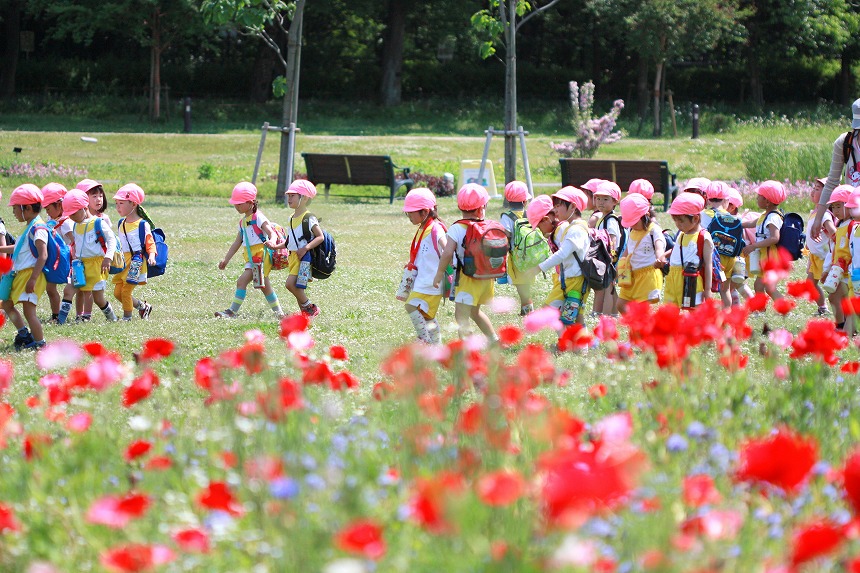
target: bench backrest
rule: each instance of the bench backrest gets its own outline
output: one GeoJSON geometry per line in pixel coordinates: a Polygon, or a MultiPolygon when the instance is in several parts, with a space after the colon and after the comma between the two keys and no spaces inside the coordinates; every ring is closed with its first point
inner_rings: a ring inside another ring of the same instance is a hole
{"type": "Polygon", "coordinates": [[[627,191],[631,182],[637,179],[646,179],[653,185],[657,194],[668,192],[670,185],[670,175],[667,162],[655,160],[607,160],[560,158],[562,186],[572,185],[580,186],[592,178],[599,178],[617,182],[623,193],[627,191]]]}
{"type": "Polygon", "coordinates": [[[308,179],[317,184],[385,185],[390,187],[394,181],[394,170],[390,156],[366,155],[347,155],[325,154],[302,153],[306,166],[308,179]]]}

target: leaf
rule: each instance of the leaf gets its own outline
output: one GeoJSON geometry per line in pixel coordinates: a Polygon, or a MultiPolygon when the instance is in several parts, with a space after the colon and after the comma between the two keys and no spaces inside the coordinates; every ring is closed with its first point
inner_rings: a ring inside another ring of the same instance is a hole
{"type": "Polygon", "coordinates": [[[857,419],[852,417],[849,421],[849,427],[852,438],[856,441],[860,440],[860,423],[857,419]]]}
{"type": "Polygon", "coordinates": [[[286,93],[287,82],[285,76],[281,75],[275,78],[272,83],[274,96],[280,98],[284,97],[286,93]]]}

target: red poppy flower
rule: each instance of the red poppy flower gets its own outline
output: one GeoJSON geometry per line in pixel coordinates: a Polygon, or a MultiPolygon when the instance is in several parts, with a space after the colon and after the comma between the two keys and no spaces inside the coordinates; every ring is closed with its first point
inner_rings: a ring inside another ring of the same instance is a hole
{"type": "Polygon", "coordinates": [[[20,531],[21,527],[15,516],[14,510],[10,507],[0,502],[0,533],[7,531],[20,531]]]}
{"type": "Polygon", "coordinates": [[[419,478],[416,482],[416,491],[409,503],[411,517],[427,530],[433,533],[444,533],[451,530],[451,526],[445,517],[447,501],[450,496],[463,490],[463,480],[461,475],[450,472],[442,472],[432,477],[425,479],[419,478]]]}
{"type": "Polygon", "coordinates": [[[826,520],[820,520],[804,526],[794,533],[792,541],[792,547],[791,562],[794,567],[811,560],[832,553],[845,540],[842,528],[826,520]]]}
{"type": "Polygon", "coordinates": [[[819,293],[814,282],[808,279],[803,281],[789,282],[787,285],[787,291],[788,295],[797,298],[802,298],[814,303],[818,299],[819,293]]]}
{"type": "Polygon", "coordinates": [[[125,461],[129,462],[145,455],[152,449],[152,444],[145,440],[138,440],[131,443],[127,448],[124,454],[125,461]]]}
{"type": "Polygon", "coordinates": [[[761,312],[765,310],[770,299],[766,292],[756,293],[756,294],[748,299],[745,304],[746,308],[749,312],[761,312]]]}
{"type": "Polygon", "coordinates": [[[11,257],[2,257],[0,260],[0,275],[4,275],[11,271],[13,266],[14,262],[11,257]]]}
{"type": "Polygon", "coordinates": [[[244,366],[248,374],[257,374],[263,371],[266,367],[265,354],[265,346],[260,342],[248,342],[238,350],[238,355],[242,365],[244,366]]]}
{"type": "Polygon", "coordinates": [[[170,356],[174,349],[174,343],[170,340],[162,338],[153,338],[144,342],[143,350],[139,357],[143,360],[149,360],[156,361],[170,356]]]}
{"type": "Polygon", "coordinates": [[[588,391],[589,395],[592,399],[597,399],[605,396],[607,392],[606,385],[602,384],[595,384],[590,387],[588,391]]]}
{"type": "Polygon", "coordinates": [[[840,369],[841,372],[849,374],[857,374],[860,369],[860,362],[856,361],[849,361],[844,364],[840,369]]]}
{"type": "Polygon", "coordinates": [[[348,361],[348,354],[346,348],[340,345],[331,345],[329,351],[330,356],[333,360],[348,361]]]}
{"type": "Polygon", "coordinates": [[[329,364],[321,360],[319,361],[314,361],[304,368],[302,382],[305,384],[330,384],[333,373],[329,364]]]}
{"type": "Polygon", "coordinates": [[[170,562],[175,559],[175,553],[169,548],[162,545],[128,544],[109,549],[101,554],[100,561],[103,566],[110,571],[121,573],[135,573],[145,571],[170,562]]]}
{"type": "Polygon", "coordinates": [[[94,342],[88,342],[83,344],[82,347],[85,352],[92,357],[96,357],[101,356],[108,354],[108,351],[101,343],[93,341],[94,342]]]}
{"type": "Polygon", "coordinates": [[[805,329],[799,333],[792,343],[792,351],[790,358],[794,359],[809,356],[817,357],[829,365],[835,365],[838,361],[838,357],[834,353],[847,347],[848,339],[845,333],[838,332],[833,321],[827,320],[810,320],[806,325],[805,329]]]}
{"type": "Polygon", "coordinates": [[[615,318],[605,315],[600,315],[598,322],[594,330],[594,334],[600,341],[604,342],[618,339],[618,332],[615,318]]]}
{"type": "Polygon", "coordinates": [[[124,407],[129,408],[135,404],[148,397],[151,393],[154,387],[158,386],[160,382],[159,377],[152,370],[147,369],[138,377],[134,379],[130,385],[124,390],[122,402],[124,407]]]}
{"type": "Polygon", "coordinates": [[[851,453],[845,462],[842,472],[842,480],[846,499],[856,515],[860,515],[860,448],[851,453]]]}
{"type": "Polygon", "coordinates": [[[124,528],[131,520],[143,516],[151,505],[150,498],[143,494],[136,494],[132,493],[122,497],[106,496],[93,502],[86,514],[86,518],[88,522],[107,526],[116,529],[124,528]]]}
{"type": "Polygon", "coordinates": [[[207,532],[203,530],[195,528],[191,528],[178,531],[172,534],[172,538],[179,548],[188,553],[209,553],[211,549],[209,536],[207,532]]]}
{"type": "Polygon", "coordinates": [[[507,325],[500,327],[497,331],[500,345],[504,348],[508,348],[517,344],[523,339],[523,333],[521,329],[513,325],[507,325]]]}
{"type": "Polygon", "coordinates": [[[267,392],[258,394],[257,401],[265,416],[273,421],[278,421],[283,420],[285,415],[290,411],[302,409],[304,406],[302,390],[301,386],[296,382],[288,378],[282,378],[278,382],[276,387],[271,389],[267,392]]]}
{"type": "Polygon", "coordinates": [[[147,471],[163,471],[169,469],[173,463],[171,458],[167,456],[156,456],[149,459],[144,466],[143,469],[147,471]]]}
{"type": "Polygon", "coordinates": [[[855,315],[860,314],[860,297],[850,297],[844,298],[841,302],[841,307],[844,313],[848,315],[855,315]]]}
{"type": "Polygon", "coordinates": [[[331,388],[336,391],[349,389],[350,390],[358,388],[360,386],[360,382],[358,378],[348,370],[343,370],[332,375],[330,382],[331,388]]]}
{"type": "Polygon", "coordinates": [[[705,474],[686,476],[683,481],[683,498],[685,503],[690,506],[696,508],[706,505],[719,503],[722,499],[720,494],[716,489],[712,478],[705,474]]]}
{"type": "Polygon", "coordinates": [[[23,452],[26,461],[31,461],[40,457],[51,444],[52,440],[51,436],[44,434],[28,434],[24,437],[23,446],[23,452]]]}
{"type": "Polygon", "coordinates": [[[593,338],[593,336],[581,324],[573,324],[564,329],[558,341],[558,349],[561,351],[571,351],[581,349],[588,348],[593,338]]]}
{"type": "Polygon", "coordinates": [[[203,490],[197,495],[197,502],[202,506],[208,509],[224,511],[234,516],[238,516],[243,513],[243,509],[233,495],[228,485],[224,482],[217,482],[212,482],[203,490]]]}
{"type": "Polygon", "coordinates": [[[521,475],[515,471],[511,470],[501,470],[481,476],[476,484],[476,488],[479,499],[488,506],[506,506],[515,502],[523,495],[525,488],[525,482],[521,475]]]}
{"type": "Polygon", "coordinates": [[[795,301],[789,298],[784,297],[774,300],[773,305],[774,309],[777,313],[782,315],[786,315],[794,309],[796,305],[795,301]]]}
{"type": "Polygon", "coordinates": [[[813,438],[804,438],[788,429],[781,429],[774,435],[764,438],[751,440],[742,445],[739,452],[739,463],[734,478],[737,481],[764,482],[781,488],[789,493],[794,493],[806,479],[817,459],[817,446],[813,438]]]}
{"type": "Polygon", "coordinates": [[[310,323],[310,319],[303,313],[297,313],[283,318],[280,323],[280,338],[285,339],[293,332],[306,331],[310,323]]]}
{"type": "Polygon", "coordinates": [[[350,523],[339,531],[335,536],[334,541],[336,546],[343,551],[360,555],[375,560],[379,559],[386,553],[386,546],[383,536],[383,527],[371,519],[360,519],[350,523]]]}

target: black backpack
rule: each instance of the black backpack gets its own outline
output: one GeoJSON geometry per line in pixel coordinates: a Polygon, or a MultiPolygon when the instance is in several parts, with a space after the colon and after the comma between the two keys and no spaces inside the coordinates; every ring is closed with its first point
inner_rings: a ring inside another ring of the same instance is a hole
{"type": "Polygon", "coordinates": [[[614,282],[616,273],[612,256],[609,250],[609,235],[605,229],[588,229],[589,243],[585,257],[582,261],[574,251],[573,255],[580,267],[585,284],[592,290],[603,290],[609,287],[614,282]]]}
{"type": "MultiPolygon", "coordinates": [[[[6,244],[7,245],[13,245],[17,242],[15,236],[8,232],[8,229],[5,234],[6,244]]],[[[0,218],[0,224],[4,225],[5,227],[5,224],[2,218],[0,218]]]]}
{"type": "Polygon", "coordinates": [[[598,226],[599,229],[607,230],[608,234],[608,222],[612,219],[616,220],[620,233],[618,244],[614,255],[611,259],[613,265],[617,264],[617,263],[625,249],[628,235],[627,231],[621,223],[621,219],[616,215],[610,213],[603,217],[598,226]]]}
{"type": "Polygon", "coordinates": [[[783,215],[783,223],[780,230],[780,236],[777,245],[786,249],[791,255],[793,260],[797,260],[802,257],[802,251],[805,245],[806,239],[804,231],[804,222],[802,217],[796,213],[787,213],[783,215]]]}
{"type": "MultiPolygon", "coordinates": [[[[311,256],[311,273],[313,278],[318,279],[327,279],[334,272],[336,265],[336,247],[334,239],[327,231],[323,230],[324,241],[309,251],[311,256]]],[[[311,241],[314,237],[310,228],[309,219],[312,214],[308,212],[302,217],[302,235],[305,241],[311,241]]]]}

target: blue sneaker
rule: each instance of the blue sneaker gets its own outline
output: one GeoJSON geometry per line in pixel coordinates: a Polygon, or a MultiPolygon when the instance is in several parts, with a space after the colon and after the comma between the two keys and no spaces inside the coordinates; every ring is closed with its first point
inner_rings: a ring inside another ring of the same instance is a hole
{"type": "Polygon", "coordinates": [[[34,340],[30,332],[27,332],[25,335],[17,334],[13,342],[14,348],[16,351],[20,351],[28,345],[34,342],[34,340]]]}

